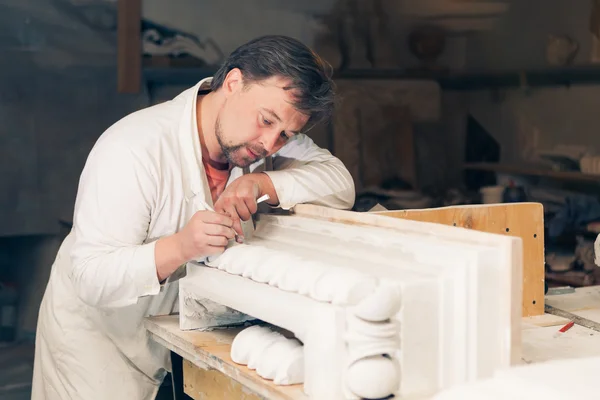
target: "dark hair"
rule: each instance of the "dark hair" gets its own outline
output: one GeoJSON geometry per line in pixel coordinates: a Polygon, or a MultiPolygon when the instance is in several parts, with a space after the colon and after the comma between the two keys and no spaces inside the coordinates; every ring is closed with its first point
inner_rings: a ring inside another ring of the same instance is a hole
{"type": "Polygon", "coordinates": [[[211,90],[216,91],[222,86],[226,76],[232,69],[237,68],[241,70],[245,83],[254,83],[276,76],[289,79],[292,83],[284,90],[294,90],[298,92],[294,106],[299,111],[310,116],[307,125],[311,126],[330,117],[333,111],[334,103],[334,84],[331,78],[331,66],[319,57],[316,53],[296,39],[279,35],[270,35],[257,38],[239,47],[231,53],[224,63],[214,75],[211,84],[211,90]]]}

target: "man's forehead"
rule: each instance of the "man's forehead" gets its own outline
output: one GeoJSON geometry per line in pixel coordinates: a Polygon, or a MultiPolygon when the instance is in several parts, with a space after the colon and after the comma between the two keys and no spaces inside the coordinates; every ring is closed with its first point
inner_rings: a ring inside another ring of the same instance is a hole
{"type": "Polygon", "coordinates": [[[283,77],[275,75],[268,78],[257,81],[255,83],[265,87],[279,88],[283,89],[291,86],[293,82],[290,78],[283,77]]]}
{"type": "Polygon", "coordinates": [[[272,107],[291,109],[296,110],[294,104],[297,100],[298,91],[294,89],[288,89],[283,85],[278,83],[276,84],[271,83],[269,84],[261,84],[262,90],[257,91],[256,94],[262,98],[258,100],[261,103],[268,103],[272,107]]]}
{"type": "Polygon", "coordinates": [[[277,77],[272,77],[255,83],[255,88],[263,94],[267,93],[276,96],[280,96],[288,101],[292,100],[296,97],[298,93],[296,89],[291,88],[292,84],[291,80],[277,77]]]}
{"type": "Polygon", "coordinates": [[[295,103],[297,100],[297,91],[294,89],[289,89],[292,83],[291,79],[274,76],[254,83],[255,87],[256,103],[258,107],[277,120],[294,124],[293,131],[300,131],[311,117],[297,110],[295,103]]]}

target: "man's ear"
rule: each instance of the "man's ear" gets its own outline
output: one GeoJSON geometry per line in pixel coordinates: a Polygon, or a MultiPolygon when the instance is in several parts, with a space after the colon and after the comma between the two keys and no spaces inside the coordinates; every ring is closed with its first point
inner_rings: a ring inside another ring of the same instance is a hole
{"type": "Polygon", "coordinates": [[[244,84],[242,71],[238,68],[234,68],[228,72],[223,82],[222,88],[225,94],[228,96],[241,90],[244,84]]]}

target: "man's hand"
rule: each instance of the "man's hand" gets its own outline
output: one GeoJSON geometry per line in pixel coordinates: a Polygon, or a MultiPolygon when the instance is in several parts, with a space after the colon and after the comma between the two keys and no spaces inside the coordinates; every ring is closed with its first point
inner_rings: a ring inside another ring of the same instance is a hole
{"type": "Polygon", "coordinates": [[[215,204],[215,211],[229,215],[233,221],[233,228],[238,235],[243,239],[243,232],[241,226],[241,221],[248,221],[257,210],[257,199],[267,193],[270,197],[268,203],[277,205],[279,201],[271,180],[267,174],[259,173],[251,173],[240,177],[233,181],[222,193],[215,204]]]}
{"type": "Polygon", "coordinates": [[[227,245],[229,239],[234,238],[234,232],[232,229],[233,222],[231,218],[225,215],[210,211],[198,211],[192,217],[183,229],[178,234],[182,257],[188,260],[222,253],[227,245]]]}
{"type": "Polygon", "coordinates": [[[159,282],[166,279],[182,264],[194,259],[222,253],[227,245],[229,240],[234,238],[233,221],[229,216],[210,211],[197,211],[182,230],[173,235],[159,239],[155,248],[155,260],[159,282]]]}

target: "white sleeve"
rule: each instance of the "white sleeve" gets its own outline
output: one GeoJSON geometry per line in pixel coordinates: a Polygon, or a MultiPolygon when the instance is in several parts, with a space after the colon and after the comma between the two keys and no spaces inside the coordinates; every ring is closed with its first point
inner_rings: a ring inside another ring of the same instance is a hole
{"type": "Polygon", "coordinates": [[[78,296],[88,305],[99,307],[122,307],[137,303],[138,297],[160,293],[160,285],[157,275],[154,252],[155,242],[145,243],[158,184],[149,169],[149,162],[142,159],[131,149],[122,144],[109,143],[105,141],[97,144],[90,154],[81,176],[75,206],[73,227],[75,236],[71,254],[72,269],[70,276],[78,296]]]}
{"type": "Polygon", "coordinates": [[[265,171],[271,178],[280,202],[280,208],[289,209],[297,204],[308,203],[342,209],[349,209],[353,206],[355,199],[355,188],[353,180],[349,172],[342,162],[328,151],[319,147],[307,136],[303,134],[298,134],[273,156],[273,171],[265,171]]]}

